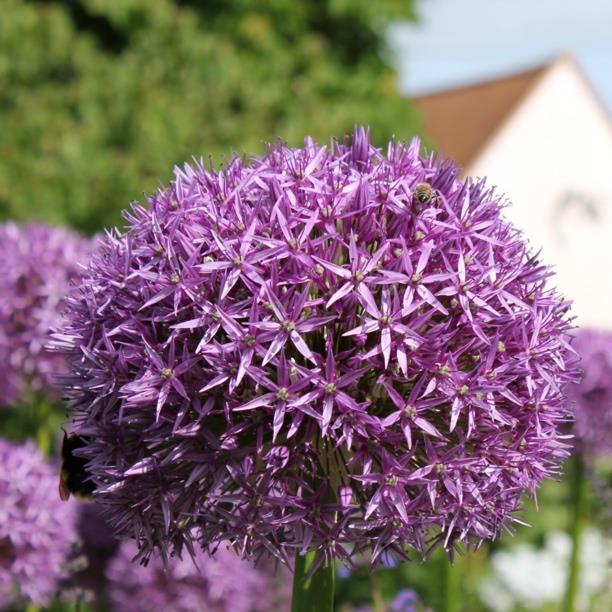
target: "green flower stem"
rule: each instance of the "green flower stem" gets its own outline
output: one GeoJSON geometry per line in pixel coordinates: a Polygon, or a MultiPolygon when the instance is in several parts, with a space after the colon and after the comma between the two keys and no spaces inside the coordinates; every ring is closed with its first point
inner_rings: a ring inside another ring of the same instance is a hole
{"type": "Polygon", "coordinates": [[[378,579],[375,572],[371,572],[369,578],[371,591],[372,603],[372,608],[373,612],[385,612],[385,605],[384,600],[378,579]]]}
{"type": "Polygon", "coordinates": [[[572,549],[570,558],[569,569],[563,608],[564,612],[573,612],[576,608],[576,599],[579,591],[581,543],[586,513],[587,491],[583,458],[579,452],[570,461],[569,472],[570,481],[569,481],[572,510],[570,529],[570,535],[572,543],[572,549]]]}
{"type": "Polygon", "coordinates": [[[36,435],[36,440],[38,448],[43,454],[48,455],[52,452],[52,440],[49,428],[49,423],[51,415],[51,407],[48,402],[41,400],[37,404],[37,415],[38,427],[36,435]]]}
{"type": "Polygon", "coordinates": [[[292,599],[292,612],[333,612],[334,590],[335,573],[333,564],[319,567],[313,574],[309,575],[315,556],[316,552],[310,552],[305,555],[296,554],[292,599]]]}
{"type": "Polygon", "coordinates": [[[441,560],[442,564],[443,604],[443,608],[444,612],[459,612],[460,608],[460,593],[459,570],[457,566],[457,558],[453,566],[445,554],[441,560]]]}

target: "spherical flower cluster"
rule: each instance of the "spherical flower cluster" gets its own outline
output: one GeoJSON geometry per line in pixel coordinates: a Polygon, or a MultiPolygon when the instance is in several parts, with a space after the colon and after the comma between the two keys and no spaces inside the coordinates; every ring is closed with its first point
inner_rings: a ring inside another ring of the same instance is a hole
{"type": "Polygon", "coordinates": [[[552,273],[532,255],[520,233],[501,218],[501,199],[481,181],[463,180],[452,163],[419,154],[420,143],[391,142],[385,153],[370,144],[368,131],[357,127],[353,140],[321,147],[308,137],[302,149],[275,144],[262,159],[233,159],[222,171],[208,171],[202,163],[176,170],[172,183],[126,215],[128,229],[110,234],[69,303],[69,324],[56,338],[55,349],[71,359],[73,373],[64,380],[76,428],[90,441],[83,450],[101,502],[108,505],[118,531],[138,539],[143,557],[154,547],[166,552],[196,538],[205,549],[225,539],[250,558],[269,550],[286,561],[298,551],[318,550],[318,562],[371,550],[374,562],[385,552],[474,543],[493,537],[512,520],[524,492],[533,492],[543,479],[554,474],[569,448],[558,426],[569,418],[563,387],[576,377],[575,357],[569,346],[568,304],[547,284],[552,273]]]}
{"type": "Polygon", "coordinates": [[[71,283],[82,270],[79,266],[79,261],[87,260],[90,250],[89,242],[66,229],[54,228],[33,224],[21,227],[12,222],[0,225],[0,259],[2,263],[0,270],[0,351],[0,405],[15,403],[23,399],[22,394],[27,390],[54,396],[53,377],[58,371],[66,368],[62,360],[45,349],[50,327],[60,324],[62,304],[71,283]]]}
{"type": "Polygon", "coordinates": [[[222,547],[211,557],[201,551],[196,552],[195,561],[187,555],[182,559],[170,558],[167,569],[158,557],[152,557],[146,567],[132,561],[138,550],[134,543],[126,541],[122,545],[117,555],[107,570],[109,599],[114,610],[128,610],[132,612],[148,612],[152,610],[179,612],[264,612],[270,610],[288,610],[287,601],[282,605],[274,603],[268,576],[237,556],[234,552],[222,547]]]}
{"type": "Polygon", "coordinates": [[[570,397],[575,403],[575,416],[574,433],[581,451],[590,455],[601,456],[608,456],[612,454],[612,332],[593,330],[580,330],[573,345],[580,356],[583,375],[581,383],[570,388],[570,397]]]}
{"type": "Polygon", "coordinates": [[[5,609],[26,602],[39,606],[48,605],[58,589],[58,582],[66,576],[65,563],[72,545],[76,539],[74,506],[60,502],[57,492],[57,470],[46,463],[32,443],[19,446],[0,439],[0,552],[0,608],[5,609]]]}

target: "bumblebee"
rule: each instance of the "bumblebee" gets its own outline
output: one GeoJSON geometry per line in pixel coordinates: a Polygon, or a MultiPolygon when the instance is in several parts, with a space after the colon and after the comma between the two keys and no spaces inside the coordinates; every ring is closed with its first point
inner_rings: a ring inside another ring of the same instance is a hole
{"type": "Polygon", "coordinates": [[[68,434],[64,430],[64,435],[61,452],[62,458],[59,486],[59,495],[61,500],[67,501],[71,494],[80,499],[89,499],[95,488],[95,484],[90,480],[90,476],[86,468],[87,459],[80,457],[74,455],[74,451],[85,446],[87,442],[84,438],[72,432],[68,434]]]}
{"type": "Polygon", "coordinates": [[[419,203],[426,204],[435,199],[436,195],[435,191],[429,183],[425,182],[420,182],[422,183],[417,184],[414,192],[415,196],[419,203]]]}

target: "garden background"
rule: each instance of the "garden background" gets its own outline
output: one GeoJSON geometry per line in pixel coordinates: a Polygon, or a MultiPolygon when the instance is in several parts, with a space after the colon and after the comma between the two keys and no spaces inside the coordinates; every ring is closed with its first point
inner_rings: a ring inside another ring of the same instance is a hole
{"type": "MultiPolygon", "coordinates": [[[[169,180],[173,166],[201,155],[213,166],[220,166],[233,154],[262,154],[269,139],[279,138],[299,146],[307,133],[323,142],[351,132],[356,122],[370,126],[375,145],[420,134],[427,146],[437,144],[425,128],[424,118],[410,98],[410,78],[399,79],[400,62],[390,40],[401,40],[400,23],[418,35],[420,8],[407,0],[312,0],[308,2],[237,0],[3,0],[0,16],[0,221],[36,221],[70,228],[88,236],[122,223],[121,210],[169,180]]],[[[523,519],[531,525],[456,560],[453,568],[439,551],[424,565],[417,560],[370,574],[366,568],[339,572],[336,599],[337,610],[385,609],[401,590],[414,589],[417,609],[456,611],[500,610],[551,611],[562,609],[573,530],[575,489],[570,477],[545,485],[539,496],[539,513],[531,500],[523,519]]],[[[602,611],[612,608],[610,517],[605,511],[609,503],[610,465],[606,460],[589,467],[590,474],[579,526],[584,532],[576,609],[602,611]]],[[[32,393],[0,413],[0,435],[18,442],[31,437],[51,462],[58,460],[62,405],[32,393]]],[[[78,604],[57,601],[51,609],[74,609],[78,604]]],[[[81,610],[95,604],[79,603],[81,610]]]]}

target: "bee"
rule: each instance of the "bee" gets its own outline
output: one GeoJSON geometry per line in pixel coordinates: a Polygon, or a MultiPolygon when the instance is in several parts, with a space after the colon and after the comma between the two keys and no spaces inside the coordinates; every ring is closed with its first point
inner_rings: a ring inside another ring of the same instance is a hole
{"type": "Polygon", "coordinates": [[[428,203],[435,198],[435,191],[429,183],[425,182],[422,182],[416,185],[414,193],[419,203],[424,204],[428,203]]]}
{"type": "Polygon", "coordinates": [[[95,485],[89,478],[89,474],[86,468],[87,459],[80,457],[74,455],[74,451],[85,446],[87,442],[84,438],[73,432],[68,434],[64,430],[64,435],[61,452],[62,458],[59,486],[59,495],[61,500],[67,501],[71,494],[80,499],[89,499],[95,489],[95,485]]]}

